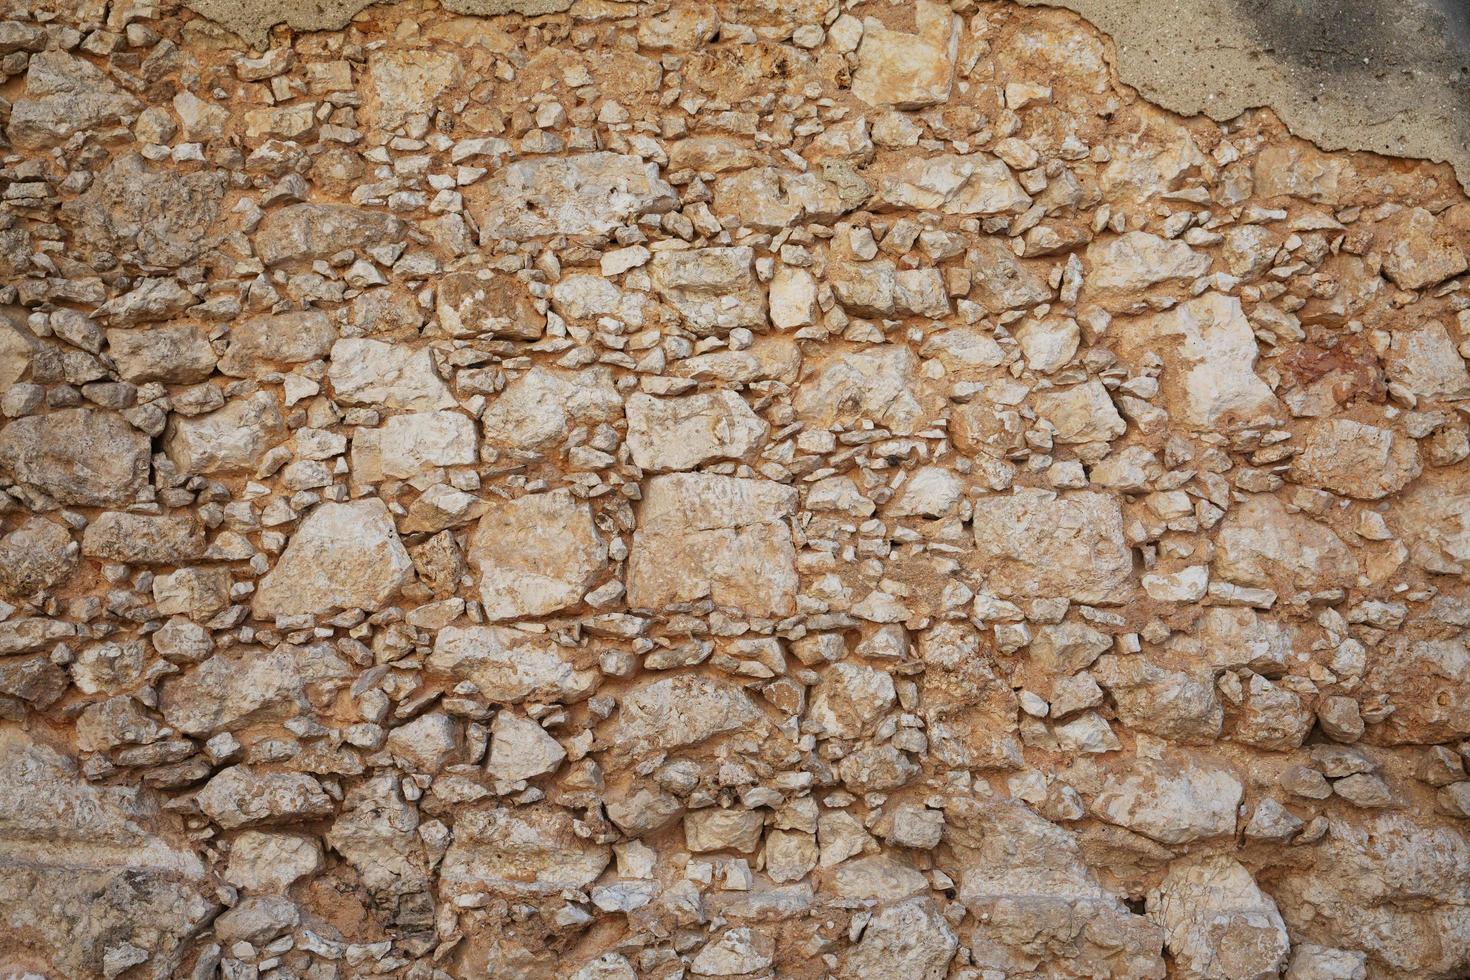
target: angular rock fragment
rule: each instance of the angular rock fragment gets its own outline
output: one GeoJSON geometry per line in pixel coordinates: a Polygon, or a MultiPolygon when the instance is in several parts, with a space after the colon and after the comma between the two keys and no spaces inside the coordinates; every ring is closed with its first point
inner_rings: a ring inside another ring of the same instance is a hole
{"type": "Polygon", "coordinates": [[[191,417],[172,416],[164,438],[164,447],[169,459],[182,471],[193,475],[252,469],[259,464],[266,451],[286,438],[287,432],[277,399],[271,392],[259,391],[249,397],[228,402],[219,410],[191,417]]]}
{"type": "Polygon", "coordinates": [[[429,887],[429,858],[419,833],[420,819],[417,809],[405,800],[398,779],[385,775],[373,778],[353,788],[326,834],[327,844],[347,860],[358,872],[364,885],[375,895],[394,897],[422,891],[429,887]]]}
{"type": "Polygon", "coordinates": [[[214,371],[218,359],[208,340],[207,332],[198,325],[186,324],[154,326],[145,329],[109,329],[106,334],[109,353],[117,365],[119,374],[128,381],[139,384],[154,381],[179,384],[194,383],[208,379],[214,371]]]}
{"type": "Polygon", "coordinates": [[[402,239],[404,225],[400,219],[384,213],[338,204],[294,204],[267,213],[256,234],[255,245],[261,260],[269,265],[328,257],[346,250],[362,251],[402,239]]]}
{"type": "Polygon", "coordinates": [[[651,276],[658,295],[674,308],[690,330],[701,336],[722,334],[736,328],[766,329],[766,292],[756,283],[752,269],[753,253],[749,247],[688,249],[658,252],[651,264],[651,276]]]}
{"type": "Polygon", "coordinates": [[[84,780],[73,760],[44,742],[13,728],[0,732],[0,776],[10,789],[0,807],[0,915],[16,954],[58,975],[100,976],[109,953],[125,943],[135,946],[151,963],[148,975],[164,977],[178,969],[190,953],[189,942],[217,911],[204,866],[150,792],[134,787],[93,785],[84,780]]]}
{"type": "Polygon", "coordinates": [[[923,427],[927,414],[925,405],[914,389],[917,385],[915,359],[907,347],[885,346],[833,358],[799,389],[795,402],[797,415],[809,424],[826,428],[836,423],[847,423],[866,418],[884,426],[899,435],[911,435],[923,427]]]}
{"type": "Polygon", "coordinates": [[[1188,280],[1204,275],[1210,267],[1209,257],[1192,249],[1184,242],[1167,240],[1144,232],[1134,231],[1109,239],[1094,241],[1086,250],[1087,284],[1090,289],[1102,294],[1127,295],[1170,280],[1188,280]]]}
{"type": "Polygon", "coordinates": [[[633,539],[627,576],[628,601],[632,607],[649,609],[709,597],[718,605],[733,607],[752,615],[783,615],[791,610],[797,585],[794,549],[788,519],[796,511],[796,491],[773,482],[702,474],[667,474],[649,479],[639,511],[639,524],[633,539]]]}
{"type": "Polygon", "coordinates": [[[759,709],[740,688],[696,676],[681,675],[652,681],[640,686],[622,699],[617,720],[616,743],[634,751],[665,751],[696,745],[716,736],[746,729],[754,725],[762,717],[759,709]]]}
{"type": "Polygon", "coordinates": [[[1358,563],[1341,539],[1329,528],[1302,515],[1288,513],[1275,497],[1258,495],[1252,497],[1231,511],[1218,534],[1213,576],[1245,586],[1267,587],[1279,582],[1292,589],[1309,590],[1350,586],[1356,581],[1359,569],[1358,563]]]}
{"type": "Polygon", "coordinates": [[[115,160],[97,175],[87,192],[64,207],[64,213],[75,221],[82,247],[93,251],[108,248],[135,255],[142,265],[152,268],[173,269],[197,259],[219,241],[218,221],[225,194],[226,176],[220,171],[206,170],[189,173],[147,163],[141,155],[132,152],[115,160]]]}
{"type": "Polygon", "coordinates": [[[1316,423],[1308,432],[1302,452],[1292,463],[1292,475],[1303,484],[1319,487],[1359,499],[1379,499],[1400,490],[1422,471],[1416,444],[1391,430],[1347,419],[1331,419],[1316,423]]]}
{"type": "Polygon", "coordinates": [[[635,393],[628,401],[625,408],[628,420],[628,442],[635,463],[642,469],[655,472],[697,469],[701,464],[720,459],[745,459],[761,445],[770,429],[740,396],[727,390],[665,399],[635,393]]]}
{"type": "Polygon", "coordinates": [[[1258,424],[1275,419],[1280,412],[1273,392],[1253,370],[1259,349],[1238,299],[1212,292],[1163,313],[1124,323],[1120,334],[1129,349],[1164,354],[1166,365],[1161,384],[1171,417],[1202,432],[1238,424],[1258,424]]]}
{"type": "Polygon", "coordinates": [[[441,95],[459,82],[463,71],[461,59],[448,50],[389,50],[374,53],[368,64],[369,85],[374,102],[373,123],[379,130],[390,131],[397,129],[414,114],[427,114],[435,107],[441,95]]]}
{"type": "Polygon", "coordinates": [[[81,546],[82,554],[88,557],[127,563],[177,565],[202,557],[205,549],[204,528],[189,515],[147,515],[108,510],[98,515],[84,530],[81,546]]]}
{"type": "Polygon", "coordinates": [[[473,683],[486,698],[513,704],[528,699],[574,701],[583,699],[597,687],[598,675],[595,670],[579,667],[554,644],[545,638],[504,627],[475,626],[445,628],[438,633],[431,656],[426,661],[427,668],[473,683]]]}
{"type": "Polygon", "coordinates": [[[494,807],[464,810],[456,822],[456,833],[440,868],[441,888],[449,894],[483,891],[516,896],[534,896],[585,887],[597,878],[612,857],[609,847],[588,841],[574,834],[572,815],[563,809],[541,805],[514,809],[494,807]]]}
{"type": "Polygon", "coordinates": [[[55,587],[71,576],[77,566],[77,548],[67,530],[60,524],[38,517],[32,517],[0,538],[0,590],[17,597],[29,595],[39,590],[55,587]]]}
{"type": "Polygon", "coordinates": [[[944,5],[927,0],[920,0],[914,7],[917,33],[890,30],[877,20],[868,20],[864,27],[852,89],[855,96],[870,105],[917,109],[945,101],[950,96],[959,33],[958,20],[944,5]]]}
{"type": "Polygon", "coordinates": [[[6,129],[9,140],[21,149],[38,150],[59,145],[79,132],[119,122],[121,117],[138,109],[137,101],[117,88],[102,71],[89,62],[59,50],[38,53],[30,58],[26,78],[25,97],[17,100],[11,111],[6,129]]]}
{"type": "Polygon", "coordinates": [[[473,465],[478,457],[478,437],[473,419],[457,411],[415,412],[392,416],[378,429],[359,428],[354,434],[351,451],[354,476],[365,483],[389,478],[408,479],[435,468],[473,465]]]}
{"type": "Polygon", "coordinates": [[[1285,966],[1291,944],[1275,902],[1256,885],[1248,870],[1233,858],[1216,856],[1174,862],[1158,889],[1149,894],[1148,913],[1165,931],[1167,944],[1183,977],[1211,980],[1251,976],[1275,976],[1285,966]]]}
{"type": "Polygon", "coordinates": [[[486,439],[490,442],[519,450],[540,450],[563,439],[574,424],[593,424],[615,420],[623,414],[623,399],[607,377],[594,369],[570,374],[536,367],[509,384],[492,402],[481,417],[486,439]]]}
{"type": "Polygon", "coordinates": [[[237,377],[250,377],[259,374],[270,364],[297,364],[326,356],[337,338],[337,332],[327,315],[319,311],[301,311],[249,318],[233,326],[229,334],[229,346],[218,364],[221,373],[237,377]]]}
{"type": "Polygon", "coordinates": [[[14,420],[0,429],[0,476],[40,491],[62,503],[85,506],[106,506],[130,503],[147,480],[150,469],[149,439],[115,413],[86,408],[75,408],[14,420]]]}
{"type": "Polygon", "coordinates": [[[554,235],[603,235],[624,222],[647,213],[663,213],[674,207],[677,201],[673,188],[660,177],[657,166],[631,156],[608,152],[594,152],[565,157],[517,161],[502,169],[483,191],[489,206],[478,216],[482,243],[503,239],[521,240],[554,235]]]}
{"type": "Polygon", "coordinates": [[[523,285],[509,276],[457,271],[446,276],[440,282],[436,298],[436,310],[441,326],[450,336],[467,337],[486,335],[524,340],[537,340],[545,330],[545,315],[537,311],[523,285]]]}
{"type": "Polygon", "coordinates": [[[977,499],[974,511],[975,558],[991,590],[1002,596],[1064,595],[1080,602],[1109,604],[1124,601],[1131,592],[1132,557],[1124,541],[1121,512],[1114,498],[1087,490],[1060,495],[1038,490],[1018,490],[1011,494],[977,499]]]}
{"type": "Polygon", "coordinates": [[[455,400],[434,368],[430,351],[426,348],[416,350],[371,339],[344,338],[332,344],[328,377],[338,398],[346,402],[417,411],[425,411],[454,407],[455,400]]]}
{"type": "Polygon", "coordinates": [[[367,499],[348,504],[323,503],[303,520],[274,569],[262,579],[253,599],[253,611],[256,618],[271,619],[280,616],[315,616],[342,609],[377,609],[413,577],[413,564],[399,538],[387,508],[379,499],[367,499]]]}
{"type": "Polygon", "coordinates": [[[306,774],[286,772],[262,772],[238,764],[219,772],[196,795],[201,810],[224,829],[313,819],[330,815],[335,807],[316,779],[306,774]]]}
{"type": "Polygon", "coordinates": [[[1091,803],[1091,809],[1099,818],[1142,834],[1163,844],[1180,844],[1232,834],[1236,825],[1236,812],[1242,796],[1242,784],[1228,768],[1208,760],[1189,758],[1170,765],[1138,758],[1111,780],[1091,803]]]}
{"type": "Polygon", "coordinates": [[[589,508],[563,489],[492,504],[484,512],[469,543],[468,560],[478,569],[481,604],[488,619],[501,620],[543,615],[578,604],[606,562],[607,547],[596,531],[589,508]]]}

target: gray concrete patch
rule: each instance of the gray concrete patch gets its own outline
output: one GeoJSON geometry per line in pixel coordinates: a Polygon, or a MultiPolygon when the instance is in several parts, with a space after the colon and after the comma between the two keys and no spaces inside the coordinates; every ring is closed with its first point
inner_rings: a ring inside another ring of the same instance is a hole
{"type": "Polygon", "coordinates": [[[1458,0],[1100,0],[1019,0],[1022,4],[1066,7],[1075,11],[1114,38],[1118,75],[1152,102],[1185,115],[1204,114],[1223,122],[1252,107],[1270,106],[1293,132],[1327,150],[1358,150],[1451,163],[1464,187],[1470,190],[1470,7],[1458,0]]]}

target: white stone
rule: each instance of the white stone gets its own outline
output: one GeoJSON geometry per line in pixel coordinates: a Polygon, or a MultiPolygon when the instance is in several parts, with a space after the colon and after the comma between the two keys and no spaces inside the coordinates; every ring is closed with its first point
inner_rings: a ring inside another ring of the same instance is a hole
{"type": "Polygon", "coordinates": [[[578,604],[606,563],[607,547],[598,534],[589,508],[562,489],[489,504],[469,542],[468,559],[478,572],[481,603],[487,619],[500,620],[543,615],[578,604]]]}
{"type": "Polygon", "coordinates": [[[382,500],[371,498],[351,503],[322,503],[303,520],[274,568],[261,581],[253,599],[253,614],[260,619],[299,615],[320,616],[339,609],[377,610],[414,577],[414,567],[398,536],[391,516],[382,500]]]}

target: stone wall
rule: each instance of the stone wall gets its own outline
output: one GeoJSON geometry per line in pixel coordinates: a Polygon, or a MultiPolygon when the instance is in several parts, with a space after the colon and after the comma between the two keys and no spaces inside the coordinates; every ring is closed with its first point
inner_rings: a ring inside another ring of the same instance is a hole
{"type": "Polygon", "coordinates": [[[1112,75],[1110,41],[1070,12],[1002,3],[814,0],[409,2],[365,8],[337,31],[243,26],[247,41],[172,1],[8,0],[0,48],[0,682],[0,974],[71,978],[660,978],[1452,978],[1470,975],[1470,372],[1470,207],[1448,167],[1316,150],[1261,111],[1224,123],[1178,117],[1144,102],[1112,75]]]}

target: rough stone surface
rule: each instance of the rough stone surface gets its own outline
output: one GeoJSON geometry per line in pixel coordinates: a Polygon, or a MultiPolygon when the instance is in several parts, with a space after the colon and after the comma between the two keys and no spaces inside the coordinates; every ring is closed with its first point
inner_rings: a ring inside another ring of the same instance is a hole
{"type": "Polygon", "coordinates": [[[335,609],[380,609],[413,575],[413,564],[394,527],[389,512],[380,501],[366,500],[349,504],[325,503],[307,516],[281,556],[279,563],[262,579],[253,601],[254,615],[264,619],[296,615],[319,615],[335,609]]]}
{"type": "Polygon", "coordinates": [[[130,503],[146,482],[150,469],[147,438],[115,413],[86,408],[64,410],[10,421],[0,432],[0,474],[12,482],[45,493],[60,503],[94,507],[130,503]]]}
{"type": "Polygon", "coordinates": [[[1445,167],[1328,152],[1293,139],[1266,110],[1216,123],[1157,110],[1113,75],[1129,53],[1066,11],[1000,2],[461,0],[416,4],[0,3],[0,699],[0,973],[19,977],[604,980],[696,978],[1456,978],[1470,975],[1470,301],[1470,205],[1445,167]]]}
{"type": "Polygon", "coordinates": [[[541,616],[577,604],[602,569],[606,556],[606,545],[599,539],[590,510],[562,489],[492,505],[480,520],[468,545],[468,559],[479,571],[481,605],[487,617],[496,621],[541,616]]]}

